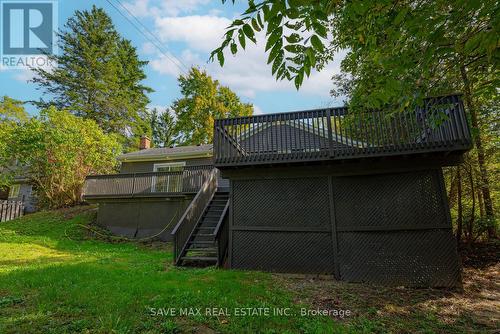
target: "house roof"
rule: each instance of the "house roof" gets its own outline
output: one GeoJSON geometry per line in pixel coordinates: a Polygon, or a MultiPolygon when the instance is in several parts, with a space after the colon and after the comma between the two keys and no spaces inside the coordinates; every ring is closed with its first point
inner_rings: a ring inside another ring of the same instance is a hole
{"type": "Polygon", "coordinates": [[[182,146],[173,147],[165,148],[153,148],[141,150],[124,154],[118,156],[118,160],[123,161],[134,161],[157,160],[167,160],[184,158],[188,159],[190,158],[211,157],[213,145],[211,144],[202,144],[204,145],[182,146]]]}

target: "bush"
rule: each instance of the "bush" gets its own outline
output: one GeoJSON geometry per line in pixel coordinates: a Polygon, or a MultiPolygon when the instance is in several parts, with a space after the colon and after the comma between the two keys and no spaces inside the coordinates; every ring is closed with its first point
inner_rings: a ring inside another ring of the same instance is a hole
{"type": "Polygon", "coordinates": [[[116,169],[116,155],[122,150],[116,135],[105,134],[99,127],[95,121],[77,117],[66,111],[61,111],[52,107],[41,112],[40,115],[23,122],[12,123],[8,130],[0,133],[0,141],[9,144],[1,147],[3,151],[0,156],[9,157],[9,165],[10,174],[26,176],[31,180],[35,188],[40,206],[44,208],[55,208],[73,205],[80,201],[82,188],[87,175],[94,174],[108,173],[116,169]]]}

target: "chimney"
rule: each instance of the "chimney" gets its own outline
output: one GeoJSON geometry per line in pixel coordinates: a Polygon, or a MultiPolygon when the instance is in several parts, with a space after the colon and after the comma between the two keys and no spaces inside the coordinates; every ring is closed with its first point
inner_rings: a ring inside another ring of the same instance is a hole
{"type": "Polygon", "coordinates": [[[140,150],[149,149],[151,145],[151,141],[150,138],[145,135],[143,135],[142,137],[141,135],[139,147],[140,150]]]}

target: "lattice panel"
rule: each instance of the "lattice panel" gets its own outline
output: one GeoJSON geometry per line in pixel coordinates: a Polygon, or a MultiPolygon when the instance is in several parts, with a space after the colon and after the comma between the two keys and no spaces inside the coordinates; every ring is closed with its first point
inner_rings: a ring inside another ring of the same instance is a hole
{"type": "Polygon", "coordinates": [[[439,175],[437,171],[427,171],[406,173],[360,176],[340,177],[334,179],[335,207],[335,213],[337,221],[337,226],[347,228],[351,226],[378,226],[382,227],[399,226],[430,226],[439,224],[443,225],[447,222],[445,209],[443,205],[439,183],[439,175]]]}
{"type": "Polygon", "coordinates": [[[330,228],[328,185],[327,178],[278,178],[274,179],[240,180],[233,180],[233,225],[240,226],[303,227],[321,227],[330,228]]]}
{"type": "Polygon", "coordinates": [[[331,237],[329,233],[295,232],[248,231],[233,231],[231,268],[248,269],[278,272],[311,273],[318,273],[329,274],[333,273],[333,261],[331,237]]]}
{"type": "Polygon", "coordinates": [[[390,285],[452,287],[457,286],[460,281],[460,272],[456,247],[453,237],[449,230],[424,230],[420,231],[388,232],[344,232],[338,234],[340,274],[343,280],[358,282],[367,282],[390,285]]]}

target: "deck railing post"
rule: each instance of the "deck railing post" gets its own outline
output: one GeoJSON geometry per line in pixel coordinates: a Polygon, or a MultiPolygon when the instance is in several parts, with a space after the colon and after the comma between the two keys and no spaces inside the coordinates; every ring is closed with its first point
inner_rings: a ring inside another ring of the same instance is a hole
{"type": "Polygon", "coordinates": [[[331,115],[332,109],[328,109],[326,110],[327,122],[328,139],[329,151],[329,155],[331,159],[334,155],[333,136],[332,128],[331,115]]]}
{"type": "Polygon", "coordinates": [[[133,176],[132,185],[132,189],[131,196],[134,196],[135,192],[135,185],[136,179],[136,175],[134,172],[133,176]]]}

